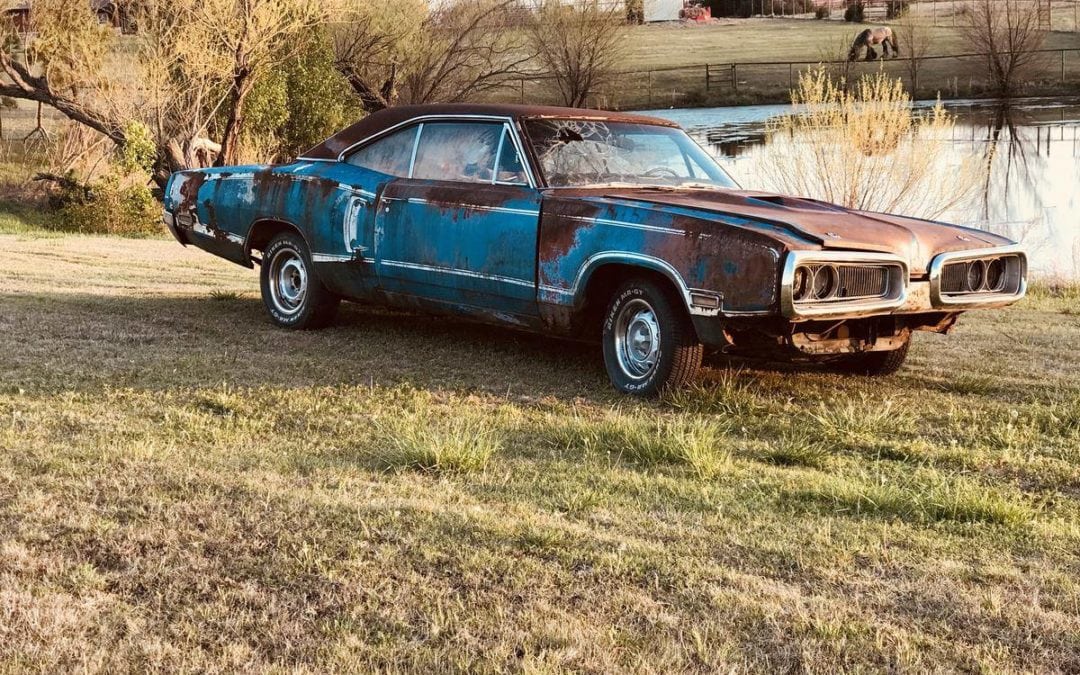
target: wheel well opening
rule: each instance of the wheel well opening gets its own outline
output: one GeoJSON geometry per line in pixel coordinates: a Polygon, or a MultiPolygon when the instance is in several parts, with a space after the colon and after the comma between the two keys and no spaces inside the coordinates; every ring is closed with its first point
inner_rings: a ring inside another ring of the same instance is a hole
{"type": "Polygon", "coordinates": [[[279,234],[286,231],[292,231],[304,238],[298,227],[285,221],[268,219],[255,222],[252,226],[247,239],[247,250],[249,255],[254,251],[263,251],[268,244],[279,234]]]}
{"type": "Polygon", "coordinates": [[[609,301],[618,287],[629,279],[647,279],[670,291],[673,299],[678,301],[679,306],[686,306],[678,286],[668,277],[662,273],[652,269],[626,264],[612,263],[601,266],[592,273],[586,285],[581,313],[582,320],[580,330],[583,337],[599,339],[602,332],[602,325],[609,301]]]}

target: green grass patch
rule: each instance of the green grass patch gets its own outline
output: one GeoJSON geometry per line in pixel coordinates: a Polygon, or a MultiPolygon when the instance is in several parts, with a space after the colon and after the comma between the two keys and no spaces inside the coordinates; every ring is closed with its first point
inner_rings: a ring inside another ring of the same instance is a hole
{"type": "Polygon", "coordinates": [[[377,459],[382,466],[392,469],[413,469],[425,472],[458,473],[483,471],[504,445],[503,432],[499,425],[486,417],[469,415],[463,411],[440,415],[429,408],[388,417],[377,423],[378,443],[384,447],[377,452],[377,459]]]}
{"type": "Polygon", "coordinates": [[[667,418],[658,416],[651,419],[646,416],[611,411],[597,419],[590,419],[577,415],[551,420],[548,435],[560,448],[570,451],[628,461],[647,466],[670,464],[687,466],[697,475],[703,478],[713,478],[724,472],[731,462],[730,439],[726,436],[729,426],[725,422],[684,415],[667,418]]]}

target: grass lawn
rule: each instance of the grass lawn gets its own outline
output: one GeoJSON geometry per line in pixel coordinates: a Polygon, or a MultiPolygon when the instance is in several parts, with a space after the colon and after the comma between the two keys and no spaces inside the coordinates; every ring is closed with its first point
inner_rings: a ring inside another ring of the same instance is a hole
{"type": "Polygon", "coordinates": [[[0,235],[0,523],[0,671],[412,670],[429,671],[805,671],[868,670],[1077,671],[1080,659],[1080,290],[1042,288],[1016,309],[966,316],[952,337],[919,335],[908,368],[882,381],[740,363],[718,363],[694,389],[655,403],[621,398],[609,389],[595,349],[461,322],[346,305],[336,326],[320,332],[283,332],[264,319],[254,273],[167,240],[23,234],[0,235]]]}

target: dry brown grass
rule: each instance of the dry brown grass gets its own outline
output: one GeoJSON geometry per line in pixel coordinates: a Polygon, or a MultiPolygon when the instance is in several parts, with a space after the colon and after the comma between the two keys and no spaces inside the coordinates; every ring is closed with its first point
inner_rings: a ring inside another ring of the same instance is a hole
{"type": "Polygon", "coordinates": [[[0,474],[0,671],[187,671],[778,671],[897,670],[1074,671],[1080,667],[1080,387],[1080,320],[1066,312],[1071,296],[1047,292],[1016,309],[969,316],[952,337],[918,336],[909,368],[881,382],[751,364],[708,371],[694,391],[661,403],[626,400],[611,393],[594,349],[453,321],[347,305],[335,327],[312,334],[277,330],[263,317],[253,273],[169,241],[0,234],[0,474]],[[494,438],[498,445],[474,471],[417,471],[385,459],[454,436],[454,418],[471,420],[465,439],[494,438]]]}

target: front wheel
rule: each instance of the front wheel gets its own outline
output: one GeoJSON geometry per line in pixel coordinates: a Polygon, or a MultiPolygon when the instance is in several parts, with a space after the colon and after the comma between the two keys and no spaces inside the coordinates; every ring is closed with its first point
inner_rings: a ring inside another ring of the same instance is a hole
{"type": "Polygon", "coordinates": [[[260,274],[261,293],[264,304],[270,317],[277,326],[298,329],[320,328],[330,323],[336,314],[341,299],[329,291],[314,274],[311,256],[303,239],[295,233],[285,232],[276,236],[264,250],[260,274]]]}
{"type": "Polygon", "coordinates": [[[664,391],[684,385],[695,377],[701,366],[703,350],[688,316],[674,292],[651,281],[635,279],[621,286],[610,301],[603,326],[603,350],[605,365],[612,384],[621,392],[641,396],[654,396],[664,391]]]}

